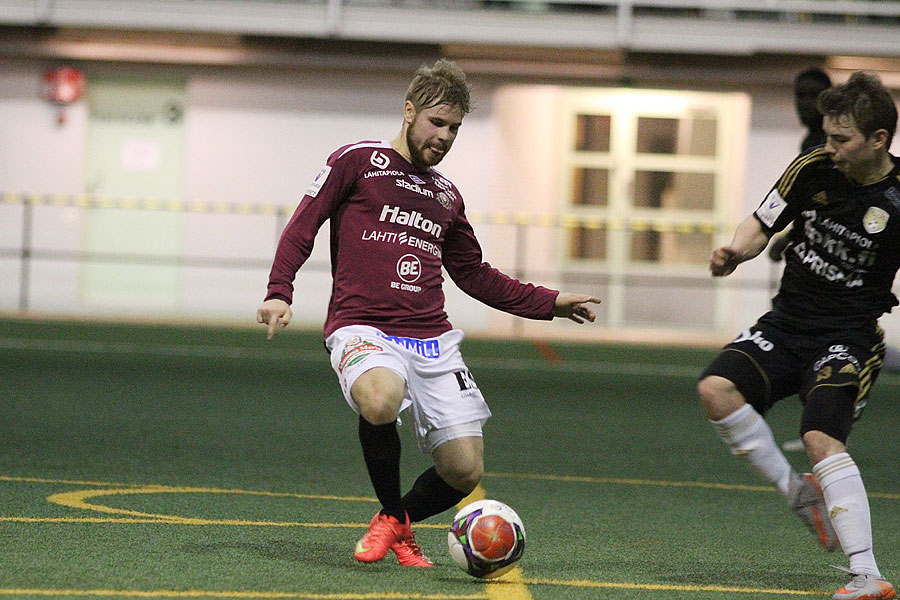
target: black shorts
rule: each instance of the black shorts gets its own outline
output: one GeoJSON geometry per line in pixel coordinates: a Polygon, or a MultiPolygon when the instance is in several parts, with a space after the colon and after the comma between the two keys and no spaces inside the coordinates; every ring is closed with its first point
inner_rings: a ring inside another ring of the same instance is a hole
{"type": "Polygon", "coordinates": [[[700,377],[714,375],[730,380],[753,407],[763,416],[778,400],[797,394],[804,406],[801,434],[811,430],[821,430],[844,443],[854,421],[860,417],[870,391],[883,363],[885,348],[882,330],[876,325],[859,328],[827,331],[800,331],[780,321],[776,315],[770,312],[726,346],[700,377]]]}

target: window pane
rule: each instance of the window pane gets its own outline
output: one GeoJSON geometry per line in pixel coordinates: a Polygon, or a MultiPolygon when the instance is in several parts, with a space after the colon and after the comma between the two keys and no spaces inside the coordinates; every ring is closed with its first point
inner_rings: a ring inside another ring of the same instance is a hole
{"type": "Polygon", "coordinates": [[[710,173],[672,172],[664,171],[635,171],[633,206],[639,207],[700,210],[713,210],[714,203],[715,175],[710,173]]]}
{"type": "Polygon", "coordinates": [[[609,173],[608,169],[584,168],[576,168],[573,172],[573,180],[572,203],[576,205],[583,205],[606,206],[608,203],[608,195],[609,173]]]}
{"type": "Polygon", "coordinates": [[[594,115],[580,114],[576,116],[576,136],[575,149],[579,151],[608,152],[610,148],[610,129],[611,117],[607,115],[594,115]]]}
{"type": "Polygon", "coordinates": [[[570,236],[570,257],[578,259],[604,260],[606,257],[606,230],[601,228],[587,228],[580,226],[572,229],[570,236]]]}
{"type": "Polygon", "coordinates": [[[714,156],[716,151],[716,130],[717,122],[713,119],[701,118],[687,118],[683,119],[640,117],[638,121],[636,149],[638,153],[673,155],[714,156]]]}
{"type": "Polygon", "coordinates": [[[623,316],[626,323],[639,325],[670,328],[674,325],[686,329],[694,328],[699,331],[711,331],[715,329],[716,300],[714,286],[701,286],[694,282],[675,281],[668,276],[631,278],[626,283],[623,307],[623,316]]]}
{"type": "Polygon", "coordinates": [[[713,248],[713,239],[712,234],[699,232],[686,232],[634,231],[631,235],[631,260],[642,262],[652,262],[669,265],[703,265],[708,263],[710,254],[713,248]]]}
{"type": "Polygon", "coordinates": [[[674,177],[675,173],[660,171],[635,171],[633,206],[644,207],[659,208],[663,206],[674,185],[674,177]]]}
{"type": "Polygon", "coordinates": [[[658,262],[660,251],[660,237],[659,232],[651,231],[633,231],[631,237],[631,260],[645,262],[658,262]]]}

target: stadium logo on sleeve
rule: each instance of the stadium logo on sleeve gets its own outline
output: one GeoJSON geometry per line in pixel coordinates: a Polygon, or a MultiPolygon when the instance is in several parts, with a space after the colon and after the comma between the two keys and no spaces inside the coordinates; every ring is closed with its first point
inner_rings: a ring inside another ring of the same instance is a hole
{"type": "Polygon", "coordinates": [[[773,226],[787,205],[786,201],[782,198],[776,189],[773,189],[766,198],[760,207],[756,210],[756,214],[760,221],[769,227],[773,226]]]}
{"type": "Polygon", "coordinates": [[[331,171],[332,167],[327,165],[317,174],[317,175],[310,185],[305,194],[311,197],[316,197],[318,193],[321,189],[331,171]]]}

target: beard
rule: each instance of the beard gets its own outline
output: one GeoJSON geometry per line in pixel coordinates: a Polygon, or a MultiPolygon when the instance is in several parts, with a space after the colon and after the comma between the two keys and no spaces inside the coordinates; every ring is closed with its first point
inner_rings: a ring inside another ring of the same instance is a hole
{"type": "Polygon", "coordinates": [[[442,160],[446,152],[438,155],[433,159],[426,159],[423,149],[415,140],[413,134],[415,122],[407,129],[406,136],[406,142],[412,163],[416,166],[427,169],[436,165],[442,160]]]}

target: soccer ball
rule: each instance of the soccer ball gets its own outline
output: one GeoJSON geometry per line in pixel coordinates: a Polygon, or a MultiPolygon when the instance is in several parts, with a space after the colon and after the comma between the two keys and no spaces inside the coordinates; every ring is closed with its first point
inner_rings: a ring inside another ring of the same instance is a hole
{"type": "Polygon", "coordinates": [[[502,575],[510,570],[521,557],[525,548],[526,535],[523,522],[514,510],[505,504],[494,500],[480,500],[467,505],[454,516],[448,536],[448,544],[451,557],[458,566],[474,577],[481,578],[493,578],[502,575]]]}

